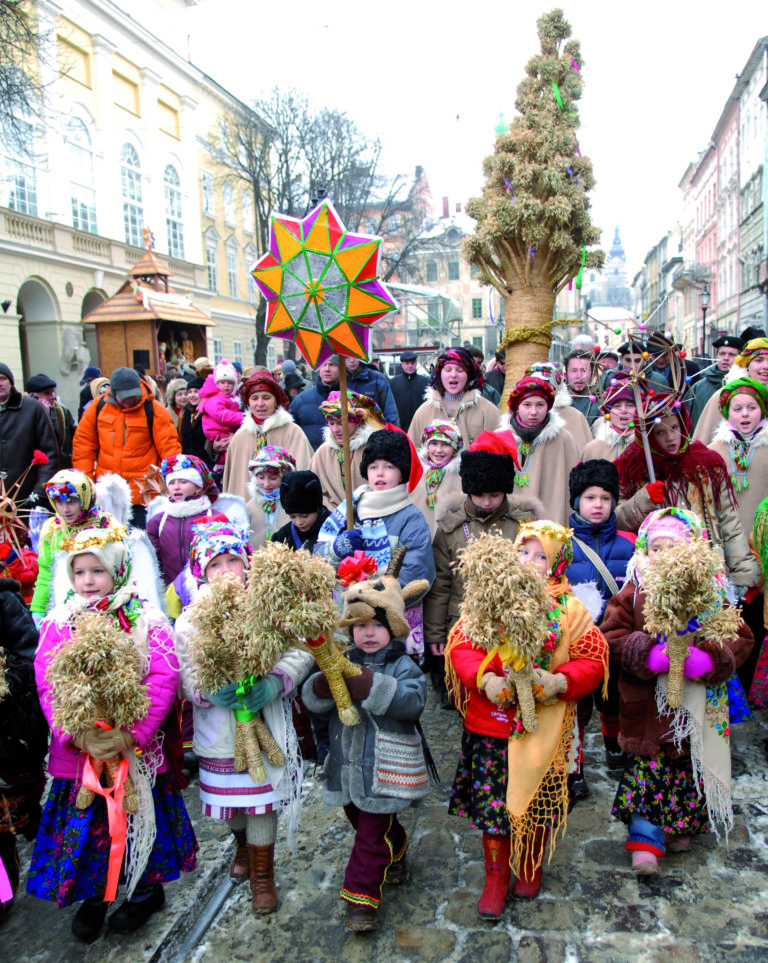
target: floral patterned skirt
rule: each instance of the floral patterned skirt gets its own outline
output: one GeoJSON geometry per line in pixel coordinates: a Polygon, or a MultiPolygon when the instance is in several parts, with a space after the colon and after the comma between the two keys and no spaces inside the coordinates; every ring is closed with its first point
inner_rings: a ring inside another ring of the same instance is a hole
{"type": "MultiPolygon", "coordinates": [[[[88,808],[78,811],[75,804],[80,781],[55,777],[46,803],[30,866],[27,888],[29,894],[56,902],[57,906],[64,907],[81,900],[102,898],[105,890],[110,846],[106,806],[103,797],[98,796],[88,808]]],[[[156,838],[140,884],[163,883],[179,878],[180,872],[189,872],[195,869],[198,844],[181,795],[173,789],[171,773],[159,774],[152,790],[155,810],[156,838]]]]}
{"type": "Polygon", "coordinates": [[[726,685],[727,687],[729,711],[729,723],[732,725],[747,721],[752,718],[752,713],[746,698],[742,684],[735,672],[727,681],[726,685]]]}
{"type": "Polygon", "coordinates": [[[454,781],[449,806],[449,814],[467,817],[472,821],[472,825],[486,833],[501,835],[510,835],[511,829],[506,807],[506,799],[508,772],[506,739],[480,735],[464,729],[462,737],[461,754],[454,781]]]}
{"type": "Polygon", "coordinates": [[[749,703],[757,707],[764,707],[768,706],[768,635],[766,635],[762,643],[760,653],[757,661],[749,694],[749,703]]]}
{"type": "Polygon", "coordinates": [[[656,757],[630,756],[617,790],[612,811],[613,816],[628,824],[631,815],[637,814],[667,832],[678,834],[695,834],[707,831],[708,819],[706,800],[702,784],[697,787],[692,770],[690,756],[671,760],[662,753],[656,757]]]}

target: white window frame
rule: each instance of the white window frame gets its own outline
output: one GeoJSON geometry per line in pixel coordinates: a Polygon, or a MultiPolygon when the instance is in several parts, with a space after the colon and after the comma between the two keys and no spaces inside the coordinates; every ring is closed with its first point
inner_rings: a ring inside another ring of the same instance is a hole
{"type": "Polygon", "coordinates": [[[236,362],[242,365],[243,361],[243,345],[241,340],[233,340],[233,362],[236,362]]]}
{"type": "Polygon", "coordinates": [[[166,224],[168,248],[169,255],[180,260],[184,260],[184,236],[181,179],[176,168],[172,163],[165,166],[163,182],[164,188],[166,224]]]}
{"type": "Polygon", "coordinates": [[[124,230],[126,243],[135,247],[142,247],[144,220],[141,165],[138,153],[132,144],[125,142],[121,150],[120,166],[121,180],[121,192],[123,203],[124,230]]]}
{"type": "Polygon", "coordinates": [[[255,220],[253,196],[249,189],[245,189],[242,193],[242,205],[243,227],[244,232],[250,236],[253,236],[255,232],[255,220]]]}
{"type": "Polygon", "coordinates": [[[214,365],[221,363],[223,359],[223,341],[219,338],[213,338],[213,357],[214,365]]]}
{"type": "Polygon", "coordinates": [[[65,137],[70,178],[70,194],[73,229],[88,233],[97,233],[96,204],[93,186],[94,180],[93,155],[91,137],[86,124],[81,118],[74,116],[68,120],[65,137]]]}
{"type": "Polygon", "coordinates": [[[225,223],[229,226],[235,227],[235,210],[234,189],[231,184],[225,183],[222,189],[222,193],[224,205],[224,215],[225,223]]]}
{"type": "Polygon", "coordinates": [[[203,213],[208,216],[215,217],[214,188],[213,177],[211,173],[205,170],[201,172],[201,188],[203,213]]]}

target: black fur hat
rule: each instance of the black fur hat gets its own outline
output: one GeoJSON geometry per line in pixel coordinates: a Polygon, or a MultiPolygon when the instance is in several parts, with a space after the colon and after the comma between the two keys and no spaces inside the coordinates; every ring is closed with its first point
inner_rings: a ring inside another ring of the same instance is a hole
{"type": "Polygon", "coordinates": [[[287,472],[280,485],[280,504],[287,515],[301,514],[311,514],[320,510],[323,503],[322,485],[317,475],[313,471],[304,470],[287,472]]]}
{"type": "Polygon", "coordinates": [[[503,492],[509,494],[513,491],[516,473],[517,448],[510,431],[498,432],[483,431],[467,450],[461,454],[460,475],[463,492],[468,495],[481,495],[485,493],[503,492]]]}
{"type": "Polygon", "coordinates": [[[389,429],[379,429],[371,434],[366,443],[362,456],[360,470],[363,477],[367,479],[367,472],[371,463],[379,459],[383,459],[400,469],[403,483],[408,483],[411,471],[411,450],[408,437],[401,431],[389,429]]]}
{"type": "Polygon", "coordinates": [[[619,498],[619,477],[617,468],[613,463],[605,459],[592,459],[576,465],[571,471],[569,476],[570,504],[573,509],[577,511],[576,502],[586,489],[593,486],[597,486],[610,493],[616,503],[619,498]]]}

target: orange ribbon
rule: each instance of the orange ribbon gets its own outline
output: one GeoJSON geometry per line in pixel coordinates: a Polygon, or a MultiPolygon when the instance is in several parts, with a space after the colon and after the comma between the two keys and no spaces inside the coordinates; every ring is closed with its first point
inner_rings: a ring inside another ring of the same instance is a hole
{"type": "Polygon", "coordinates": [[[377,564],[374,558],[358,550],[353,555],[346,558],[342,561],[338,567],[337,573],[340,583],[345,587],[349,586],[352,581],[364,581],[367,576],[375,575],[377,571],[377,564]]]}
{"type": "Polygon", "coordinates": [[[104,798],[107,807],[108,829],[111,839],[106,888],[103,901],[111,902],[115,900],[126,846],[127,824],[127,816],[122,809],[125,782],[128,776],[129,760],[124,757],[120,762],[116,780],[111,787],[103,787],[96,776],[89,754],[85,760],[82,784],[88,789],[104,798]]]}

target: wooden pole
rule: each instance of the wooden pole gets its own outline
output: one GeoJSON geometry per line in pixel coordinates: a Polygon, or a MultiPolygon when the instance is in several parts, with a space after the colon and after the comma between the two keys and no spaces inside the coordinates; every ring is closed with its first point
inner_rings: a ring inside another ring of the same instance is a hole
{"type": "Polygon", "coordinates": [[[645,425],[644,411],[640,391],[636,381],[632,379],[632,388],[636,404],[636,416],[639,420],[639,425],[649,476],[649,482],[654,483],[656,479],[653,465],[651,452],[645,425]]]}
{"type": "Polygon", "coordinates": [[[349,441],[349,421],[345,356],[339,355],[339,381],[341,408],[343,464],[346,499],[346,512],[347,530],[354,529],[354,508],[352,498],[352,484],[351,457],[349,441]]]}

